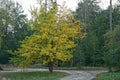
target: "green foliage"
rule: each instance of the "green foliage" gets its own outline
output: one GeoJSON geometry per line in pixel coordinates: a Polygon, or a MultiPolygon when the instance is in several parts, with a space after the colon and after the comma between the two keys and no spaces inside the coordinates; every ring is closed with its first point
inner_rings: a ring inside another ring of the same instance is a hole
{"type": "Polygon", "coordinates": [[[120,73],[120,72],[111,72],[107,73],[103,73],[99,75],[94,79],[92,80],[120,80],[120,75],[119,77],[120,73]]]}
{"type": "Polygon", "coordinates": [[[9,50],[13,51],[18,49],[20,44],[19,40],[20,41],[22,40],[28,35],[29,35],[31,34],[27,32],[31,32],[27,30],[28,25],[26,24],[27,20],[26,17],[23,13],[23,11],[20,4],[16,3],[12,2],[14,1],[5,0],[1,0],[0,3],[1,4],[3,5],[0,5],[0,55],[1,55],[0,57],[2,57],[4,58],[0,58],[1,59],[0,62],[1,63],[8,63],[9,58],[12,57],[8,52],[8,50],[9,50]],[[5,57],[6,56],[8,57],[5,57]]]}
{"type": "Polygon", "coordinates": [[[118,69],[120,68],[120,63],[119,65],[120,61],[120,45],[119,47],[120,43],[120,26],[119,25],[112,31],[110,31],[105,34],[105,38],[106,42],[105,47],[106,49],[105,60],[110,67],[110,65],[118,69]]]}
{"type": "Polygon", "coordinates": [[[75,58],[75,62],[73,63],[77,63],[80,67],[80,65],[83,66],[81,65],[92,66],[97,66],[101,65],[101,64],[103,60],[101,58],[102,55],[100,53],[99,38],[100,37],[102,36],[97,37],[99,36],[97,35],[98,31],[96,33],[96,31],[100,25],[96,26],[96,24],[100,24],[95,22],[98,22],[96,21],[101,19],[96,19],[100,16],[100,10],[101,12],[100,6],[99,8],[98,4],[96,0],[83,0],[85,1],[80,1],[78,4],[78,8],[76,10],[75,15],[76,19],[80,20],[80,21],[84,22],[84,30],[87,34],[87,36],[82,40],[77,42],[78,45],[76,51],[74,55],[76,56],[75,58]]]}
{"type": "Polygon", "coordinates": [[[7,52],[1,51],[0,51],[0,64],[4,64],[8,63],[9,57],[11,55],[7,54],[7,52]]]}
{"type": "Polygon", "coordinates": [[[63,6],[57,6],[57,3],[49,1],[48,2],[47,6],[41,3],[42,0],[39,0],[40,8],[33,8],[31,12],[32,16],[32,19],[27,23],[28,19],[27,21],[26,15],[23,14],[24,12],[19,4],[9,0],[0,0],[0,54],[0,63],[8,63],[9,58],[11,57],[15,57],[11,59],[17,65],[24,66],[40,62],[46,63],[52,62],[56,65],[64,67],[65,66],[76,66],[80,67],[85,66],[105,66],[105,62],[106,62],[108,66],[115,68],[116,70],[120,70],[119,68],[120,66],[119,61],[120,63],[120,46],[119,48],[120,42],[120,32],[119,26],[120,20],[120,9],[119,5],[113,7],[113,13],[112,11],[113,17],[113,31],[109,31],[109,8],[105,10],[102,10],[98,5],[97,1],[95,0],[83,0],[78,3],[78,7],[75,12],[74,14],[63,6]],[[12,56],[8,54],[8,53],[12,53],[12,56]]]}
{"type": "MultiPolygon", "coordinates": [[[[108,61],[113,62],[117,60],[118,62],[117,58],[111,61],[112,57],[110,58],[109,57],[111,56],[108,55],[114,55],[113,57],[115,56],[114,53],[117,53],[112,50],[111,52],[110,50],[108,54],[107,54],[104,46],[106,45],[106,40],[104,39],[104,35],[109,33],[109,8],[105,10],[100,10],[100,9],[97,5],[97,3],[90,3],[92,0],[85,0],[83,1],[78,4],[78,8],[76,10],[76,14],[75,12],[76,19],[78,19],[85,23],[84,29],[86,29],[83,31],[87,32],[87,36],[80,42],[83,43],[79,46],[78,47],[78,51],[73,55],[79,55],[79,56],[81,55],[82,57],[75,58],[76,60],[76,62],[73,63],[76,63],[77,61],[77,59],[78,59],[80,63],[84,63],[81,65],[94,66],[104,66],[106,60],[103,59],[107,59],[109,58],[109,59],[108,61]],[[91,8],[94,4],[95,8],[91,8]],[[104,57],[106,54],[108,57],[104,57]],[[92,23],[90,22],[93,21],[92,23]],[[109,54],[110,52],[111,54],[109,54]],[[89,3],[89,6],[88,4],[89,3]]],[[[115,6],[113,9],[113,25],[115,29],[116,25],[119,25],[120,19],[119,21],[120,17],[120,8],[119,6],[115,6]]],[[[118,45],[115,45],[120,43],[118,42],[117,41],[116,44],[111,43],[111,41],[109,47],[112,44],[113,44],[114,49],[116,49],[118,48],[114,47],[118,45]]],[[[108,37],[112,36],[111,35],[110,33],[109,35],[105,35],[108,37]]],[[[106,48],[108,47],[109,49],[108,45],[106,48]]],[[[94,1],[96,0],[93,0],[94,1]]],[[[109,42],[109,39],[108,40],[109,42]]],[[[115,64],[116,66],[116,63],[115,64]]]]}

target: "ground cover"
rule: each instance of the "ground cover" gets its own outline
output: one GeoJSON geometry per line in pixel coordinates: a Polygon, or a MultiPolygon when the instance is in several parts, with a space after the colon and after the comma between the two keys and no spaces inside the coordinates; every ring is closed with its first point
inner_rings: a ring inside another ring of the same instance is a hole
{"type": "Polygon", "coordinates": [[[10,73],[6,72],[7,73],[3,72],[0,72],[0,80],[58,80],[62,77],[69,75],[68,74],[60,72],[56,72],[52,73],[48,72],[10,72],[12,73],[8,72],[10,73]]]}
{"type": "Polygon", "coordinates": [[[108,72],[107,73],[103,73],[99,74],[95,79],[92,80],[120,80],[120,72],[108,72]]]}

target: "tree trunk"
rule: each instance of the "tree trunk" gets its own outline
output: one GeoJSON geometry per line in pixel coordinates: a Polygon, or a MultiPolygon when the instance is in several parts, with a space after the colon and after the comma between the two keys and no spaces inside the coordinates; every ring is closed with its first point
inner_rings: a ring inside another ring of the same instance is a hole
{"type": "Polygon", "coordinates": [[[110,28],[111,32],[113,28],[112,25],[112,0],[110,0],[110,10],[109,15],[110,13],[110,19],[109,17],[110,21],[110,28]]]}
{"type": "MultiPolygon", "coordinates": [[[[109,14],[110,18],[109,16],[110,26],[110,30],[111,32],[113,28],[112,25],[112,0],[110,0],[110,7],[109,14]]],[[[108,67],[110,73],[111,71],[112,73],[112,65],[110,63],[108,67]]]]}
{"type": "Polygon", "coordinates": [[[48,62],[49,72],[53,72],[53,67],[54,63],[52,62],[48,62]]]}
{"type": "Polygon", "coordinates": [[[112,66],[110,64],[108,67],[109,72],[112,72],[112,66]]]}
{"type": "Polygon", "coordinates": [[[0,65],[0,70],[3,70],[1,66],[0,65]]]}

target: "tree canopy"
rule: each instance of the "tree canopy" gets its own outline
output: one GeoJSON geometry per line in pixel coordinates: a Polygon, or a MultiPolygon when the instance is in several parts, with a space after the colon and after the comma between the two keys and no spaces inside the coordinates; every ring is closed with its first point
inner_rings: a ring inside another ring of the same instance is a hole
{"type": "Polygon", "coordinates": [[[33,21],[31,21],[31,25],[32,24],[35,31],[34,34],[27,38],[20,43],[22,43],[20,47],[15,53],[18,57],[11,60],[15,61],[19,60],[18,61],[20,64],[20,66],[25,66],[31,64],[33,64],[40,61],[44,63],[48,64],[49,68],[49,69],[52,73],[52,68],[55,61],[59,60],[63,61],[67,61],[71,59],[72,58],[72,54],[71,54],[73,50],[72,49],[78,44],[75,44],[74,39],[82,39],[85,35],[86,34],[82,33],[82,29],[81,24],[79,20],[76,21],[74,18],[73,14],[68,10],[63,7],[58,7],[53,5],[58,5],[55,3],[53,3],[51,7],[46,12],[46,6],[44,5],[41,6],[40,9],[36,9],[32,11],[33,19],[33,21]]]}

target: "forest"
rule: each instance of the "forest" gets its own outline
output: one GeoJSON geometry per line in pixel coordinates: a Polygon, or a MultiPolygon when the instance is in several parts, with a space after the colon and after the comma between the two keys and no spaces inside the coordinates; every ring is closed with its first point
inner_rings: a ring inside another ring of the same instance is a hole
{"type": "Polygon", "coordinates": [[[112,5],[112,2],[111,5],[106,9],[102,9],[99,4],[100,3],[96,0],[87,0],[79,1],[78,6],[75,11],[70,10],[63,6],[59,6],[56,1],[49,1],[49,0],[44,3],[39,0],[38,4],[40,5],[40,8],[31,8],[31,14],[32,18],[30,19],[29,20],[27,16],[19,3],[9,0],[0,0],[0,65],[6,65],[11,64],[15,66],[25,67],[28,66],[38,63],[46,65],[50,66],[49,67],[50,72],[52,72],[54,66],[61,67],[76,67],[80,68],[84,66],[99,67],[108,67],[110,72],[114,70],[119,72],[120,68],[120,5],[118,4],[112,5]]]}

